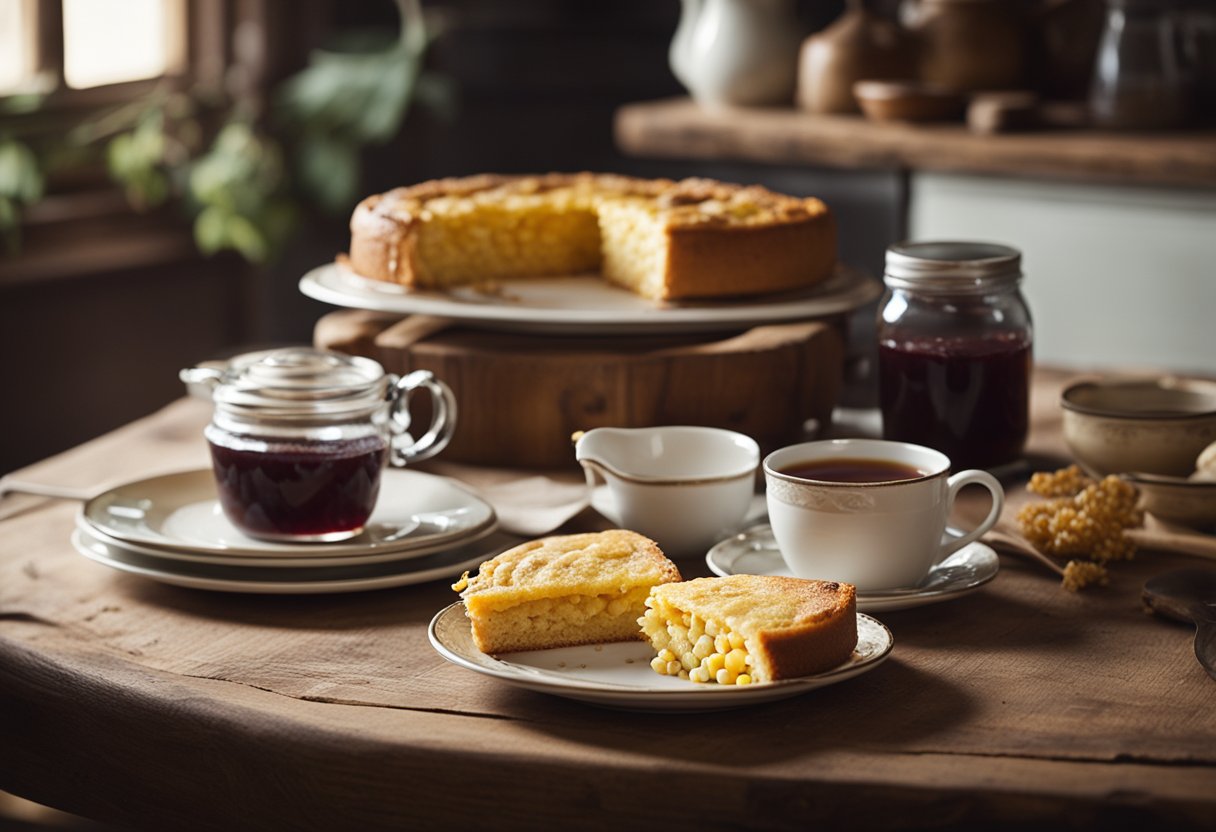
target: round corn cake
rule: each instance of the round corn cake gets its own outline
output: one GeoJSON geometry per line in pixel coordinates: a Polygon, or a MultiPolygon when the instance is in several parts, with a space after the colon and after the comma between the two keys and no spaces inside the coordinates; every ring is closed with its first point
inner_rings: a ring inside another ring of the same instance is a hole
{"type": "Polygon", "coordinates": [[[822,200],[782,195],[759,186],[744,186],[697,178],[678,181],[590,173],[552,174],[523,176],[484,175],[434,180],[368,197],[357,206],[351,220],[350,268],[361,276],[414,288],[440,288],[493,283],[501,279],[599,273],[608,281],[648,298],[667,300],[751,295],[811,287],[832,275],[837,259],[834,217],[822,200]]]}

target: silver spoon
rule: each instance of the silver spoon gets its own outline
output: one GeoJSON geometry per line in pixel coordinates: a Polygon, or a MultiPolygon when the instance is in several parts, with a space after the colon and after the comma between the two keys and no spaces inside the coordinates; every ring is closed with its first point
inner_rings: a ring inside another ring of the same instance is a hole
{"type": "Polygon", "coordinates": [[[1194,649],[1199,662],[1211,677],[1216,679],[1216,570],[1190,568],[1172,571],[1146,580],[1142,594],[1142,600],[1148,608],[1155,612],[1180,621],[1194,623],[1196,630],[1194,649]]]}

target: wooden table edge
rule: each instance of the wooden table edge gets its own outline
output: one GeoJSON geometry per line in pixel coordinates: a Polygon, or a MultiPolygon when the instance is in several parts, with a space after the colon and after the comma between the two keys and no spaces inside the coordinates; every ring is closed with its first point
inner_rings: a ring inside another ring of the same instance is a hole
{"type": "MultiPolygon", "coordinates": [[[[493,818],[496,828],[534,829],[541,800],[547,819],[573,819],[586,828],[618,828],[623,824],[797,828],[831,819],[878,828],[902,828],[910,817],[934,818],[946,826],[986,822],[1033,822],[1044,829],[1065,816],[1072,823],[1115,819],[1170,824],[1172,829],[1211,828],[1216,821],[1216,767],[932,753],[880,755],[868,748],[827,750],[813,778],[707,761],[611,753],[599,759],[584,752],[591,739],[574,731],[537,744],[538,726],[495,716],[306,701],[228,681],[166,673],[84,646],[51,654],[34,650],[40,623],[20,622],[16,638],[0,634],[0,747],[0,789],[65,810],[109,822],[179,828],[399,828],[403,822],[459,828],[493,818]],[[489,743],[485,719],[520,742],[489,743]],[[1166,789],[1150,794],[1142,788],[1149,775],[1159,787],[1163,769],[1171,772],[1166,789]]],[[[690,730],[704,731],[729,713],[690,718],[690,730]]]]}

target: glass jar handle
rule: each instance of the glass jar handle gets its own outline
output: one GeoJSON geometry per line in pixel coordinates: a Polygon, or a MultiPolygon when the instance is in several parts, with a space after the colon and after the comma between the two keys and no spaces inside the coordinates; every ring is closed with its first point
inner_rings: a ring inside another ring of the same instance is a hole
{"type": "Polygon", "coordinates": [[[196,366],[179,371],[179,378],[187,387],[189,392],[202,398],[209,398],[216,388],[224,381],[226,368],[223,362],[203,362],[196,366]]]}
{"type": "Polygon", "coordinates": [[[444,449],[451,440],[456,423],[457,405],[452,390],[429,371],[417,370],[399,379],[391,389],[390,417],[392,432],[390,459],[392,465],[399,467],[432,457],[444,449]],[[426,432],[415,442],[408,432],[411,422],[409,407],[413,394],[420,389],[428,392],[432,401],[432,413],[431,422],[426,432]]]}

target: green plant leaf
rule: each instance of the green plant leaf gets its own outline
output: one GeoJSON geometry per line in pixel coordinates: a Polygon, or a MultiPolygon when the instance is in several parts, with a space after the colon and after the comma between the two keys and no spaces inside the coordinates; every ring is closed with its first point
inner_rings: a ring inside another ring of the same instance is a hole
{"type": "Polygon", "coordinates": [[[223,192],[226,180],[221,165],[213,157],[205,156],[194,163],[191,167],[188,179],[188,188],[190,193],[199,203],[208,204],[216,203],[220,198],[223,192]]]}
{"type": "Polygon", "coordinates": [[[132,149],[137,163],[148,168],[163,161],[166,143],[163,126],[163,117],[158,113],[154,113],[141,120],[132,133],[132,149]]]}
{"type": "Polygon", "coordinates": [[[372,85],[369,105],[353,124],[353,136],[368,142],[382,143],[389,140],[399,129],[410,101],[411,91],[415,88],[418,72],[417,62],[401,48],[386,57],[378,83],[372,85]]]}
{"type": "Polygon", "coordinates": [[[297,149],[301,186],[326,210],[332,212],[348,210],[358,191],[360,176],[360,164],[357,146],[322,134],[310,134],[301,137],[297,149]]]}
{"type": "Polygon", "coordinates": [[[26,204],[36,203],[42,197],[44,190],[44,178],[39,168],[37,158],[29,147],[16,140],[0,141],[0,194],[26,204]]]}
{"type": "Polygon", "coordinates": [[[16,115],[35,112],[42,106],[46,96],[42,93],[22,93],[0,98],[0,112],[9,115],[16,115]]]}
{"type": "Polygon", "coordinates": [[[169,197],[169,183],[167,177],[160,171],[156,169],[146,169],[130,180],[127,185],[127,192],[129,200],[138,210],[146,210],[160,205],[169,197]]]}
{"type": "Polygon", "coordinates": [[[200,212],[195,219],[193,228],[196,244],[202,253],[211,255],[225,247],[228,238],[227,225],[228,214],[223,210],[216,207],[207,207],[200,212]]]}
{"type": "Polygon", "coordinates": [[[0,239],[6,252],[10,254],[17,254],[20,248],[20,224],[21,214],[15,202],[10,198],[0,195],[0,239]]]}
{"type": "Polygon", "coordinates": [[[232,246],[247,260],[257,263],[265,262],[269,253],[269,246],[265,234],[244,216],[234,215],[228,218],[227,229],[228,239],[232,246]]]}
{"type": "Polygon", "coordinates": [[[275,247],[281,245],[289,236],[293,230],[298,220],[298,210],[292,201],[285,199],[277,199],[267,205],[262,220],[262,225],[266,231],[267,237],[275,247]]]}
{"type": "Polygon", "coordinates": [[[411,99],[429,110],[439,118],[446,121],[454,119],[458,113],[459,98],[456,84],[450,77],[427,72],[422,72],[418,77],[411,99]]]}
{"type": "Polygon", "coordinates": [[[122,133],[112,139],[106,146],[106,155],[107,167],[111,177],[117,180],[121,180],[129,176],[136,167],[134,145],[134,141],[130,133],[122,133]]]}
{"type": "Polygon", "coordinates": [[[396,134],[406,111],[419,71],[421,51],[404,42],[399,42],[392,48],[370,53],[349,53],[317,50],[310,58],[310,65],[284,83],[276,100],[280,118],[291,124],[307,125],[314,131],[333,133],[361,143],[386,141],[396,134]]]}

